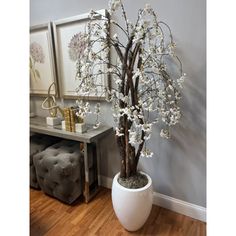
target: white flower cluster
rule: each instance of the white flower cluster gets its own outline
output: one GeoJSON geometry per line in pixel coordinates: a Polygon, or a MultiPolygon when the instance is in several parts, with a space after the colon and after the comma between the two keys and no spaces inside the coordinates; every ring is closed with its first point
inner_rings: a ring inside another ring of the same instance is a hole
{"type": "Polygon", "coordinates": [[[138,22],[137,26],[135,28],[135,35],[133,41],[135,43],[143,43],[145,40],[145,36],[147,32],[150,33],[150,28],[152,27],[152,23],[150,19],[146,19],[141,17],[139,21],[138,22]]]}
{"type": "Polygon", "coordinates": [[[139,144],[143,143],[142,134],[141,129],[137,129],[137,128],[133,131],[129,130],[129,143],[133,146],[139,145],[139,144]]]}
{"type": "Polygon", "coordinates": [[[91,113],[90,109],[90,105],[87,101],[86,103],[81,100],[76,100],[76,113],[75,113],[77,117],[85,118],[87,114],[91,113]]]}
{"type": "Polygon", "coordinates": [[[170,134],[169,130],[165,129],[161,129],[160,136],[163,138],[169,139],[171,137],[170,134]]]}
{"type": "Polygon", "coordinates": [[[177,79],[177,82],[180,88],[183,88],[183,84],[186,78],[186,73],[183,73],[179,79],[177,79]]]}
{"type": "Polygon", "coordinates": [[[124,136],[123,129],[124,128],[119,129],[118,127],[115,128],[116,134],[119,138],[120,136],[124,136]]]}
{"type": "Polygon", "coordinates": [[[119,8],[121,4],[121,0],[109,0],[108,5],[108,10],[110,14],[111,14],[119,8]]]}
{"type": "Polygon", "coordinates": [[[150,149],[144,148],[145,149],[141,151],[141,157],[150,158],[153,156],[153,153],[150,149]]]}

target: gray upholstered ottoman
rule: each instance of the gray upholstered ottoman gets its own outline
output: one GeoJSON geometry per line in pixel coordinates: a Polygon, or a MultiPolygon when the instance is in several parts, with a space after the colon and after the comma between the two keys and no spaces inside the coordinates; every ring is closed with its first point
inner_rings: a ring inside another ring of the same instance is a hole
{"type": "Polygon", "coordinates": [[[82,193],[82,178],[83,156],[80,151],[80,147],[79,142],[77,142],[66,140],[60,142],[49,147],[42,152],[34,155],[33,160],[37,175],[37,179],[41,189],[47,194],[56,198],[66,203],[70,204],[74,202],[82,193]]]}
{"type": "Polygon", "coordinates": [[[61,139],[54,137],[53,137],[46,135],[41,135],[38,134],[30,136],[30,186],[37,189],[40,189],[37,179],[35,169],[33,162],[33,156],[38,153],[42,151],[51,145],[57,143],[55,142],[59,142],[61,139]]]}

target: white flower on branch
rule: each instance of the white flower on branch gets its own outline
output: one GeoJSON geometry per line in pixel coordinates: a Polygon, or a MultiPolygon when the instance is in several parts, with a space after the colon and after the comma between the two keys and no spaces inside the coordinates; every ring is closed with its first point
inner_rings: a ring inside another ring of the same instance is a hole
{"type": "Polygon", "coordinates": [[[121,4],[121,1],[119,0],[109,0],[108,7],[109,5],[109,9],[108,10],[110,14],[111,14],[118,9],[121,4]]]}
{"type": "Polygon", "coordinates": [[[178,107],[174,107],[176,108],[171,108],[170,111],[169,115],[170,119],[169,125],[174,125],[179,122],[180,117],[181,119],[181,115],[180,108],[178,107]]]}
{"type": "Polygon", "coordinates": [[[135,35],[133,39],[133,43],[138,43],[138,42],[140,43],[144,40],[142,39],[145,33],[144,29],[140,27],[136,27],[135,31],[135,35]]]}
{"type": "Polygon", "coordinates": [[[130,99],[129,96],[124,96],[122,100],[124,101],[122,102],[126,102],[124,103],[129,104],[130,99]]]}
{"type": "Polygon", "coordinates": [[[143,142],[142,138],[142,134],[139,130],[131,131],[129,129],[129,143],[133,146],[141,144],[143,142]]]}
{"type": "Polygon", "coordinates": [[[123,115],[127,115],[127,118],[130,120],[132,120],[132,112],[130,108],[131,107],[126,107],[122,109],[121,110],[121,114],[123,115]]]}
{"type": "Polygon", "coordinates": [[[144,10],[145,12],[150,13],[152,9],[150,4],[146,4],[144,10]]]}
{"type": "Polygon", "coordinates": [[[117,127],[116,128],[116,134],[118,137],[123,136],[124,136],[124,132],[123,134],[120,129],[117,127]]]}
{"type": "Polygon", "coordinates": [[[178,79],[177,78],[177,82],[180,88],[183,88],[183,84],[186,78],[186,73],[183,73],[181,77],[178,79]]]}
{"type": "Polygon", "coordinates": [[[116,32],[113,36],[113,39],[118,40],[118,36],[116,32]]]}
{"type": "Polygon", "coordinates": [[[152,130],[152,124],[151,123],[147,123],[142,125],[142,129],[144,132],[144,139],[146,140],[150,139],[152,130]]]}
{"type": "Polygon", "coordinates": [[[151,158],[153,156],[153,152],[149,149],[145,148],[145,149],[141,151],[141,157],[147,158],[151,158]]]}
{"type": "Polygon", "coordinates": [[[128,19],[127,20],[127,24],[129,29],[132,31],[134,30],[134,26],[132,22],[128,19]]]}
{"type": "Polygon", "coordinates": [[[169,139],[171,137],[170,134],[169,130],[165,129],[161,129],[160,136],[163,138],[169,139]]]}
{"type": "Polygon", "coordinates": [[[168,53],[172,56],[174,56],[175,52],[174,51],[176,47],[176,44],[173,42],[172,42],[167,46],[168,48],[168,53]]]}
{"type": "Polygon", "coordinates": [[[145,132],[151,133],[152,129],[152,124],[150,123],[146,123],[142,125],[142,130],[145,132]]]}
{"type": "Polygon", "coordinates": [[[92,51],[89,53],[89,58],[91,61],[95,61],[98,57],[96,53],[92,51]]]}
{"type": "Polygon", "coordinates": [[[115,80],[115,82],[118,86],[119,85],[123,82],[122,81],[118,76],[115,80]]]}
{"type": "Polygon", "coordinates": [[[114,118],[118,118],[122,115],[121,114],[120,108],[118,104],[113,104],[112,109],[113,113],[112,114],[114,118]]]}
{"type": "Polygon", "coordinates": [[[85,118],[87,114],[91,113],[90,109],[90,105],[87,101],[85,104],[82,100],[76,100],[77,107],[76,105],[75,109],[76,107],[76,116],[78,117],[85,118]]]}

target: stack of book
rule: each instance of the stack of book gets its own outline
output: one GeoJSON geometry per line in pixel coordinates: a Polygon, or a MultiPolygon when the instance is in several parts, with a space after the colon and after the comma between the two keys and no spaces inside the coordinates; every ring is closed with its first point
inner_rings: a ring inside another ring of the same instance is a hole
{"type": "Polygon", "coordinates": [[[72,108],[70,108],[70,122],[71,132],[75,132],[75,121],[76,119],[75,110],[72,106],[72,108]]]}
{"type": "Polygon", "coordinates": [[[75,125],[76,121],[75,123],[76,120],[75,109],[72,107],[68,108],[64,108],[64,113],[65,125],[66,131],[75,132],[75,125]]]}

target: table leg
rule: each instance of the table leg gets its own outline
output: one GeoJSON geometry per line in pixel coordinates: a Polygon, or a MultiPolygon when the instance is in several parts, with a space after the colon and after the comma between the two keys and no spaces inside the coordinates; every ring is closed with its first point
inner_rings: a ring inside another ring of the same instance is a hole
{"type": "Polygon", "coordinates": [[[84,142],[84,163],[85,179],[84,192],[85,202],[88,203],[89,199],[89,174],[88,159],[88,150],[87,143],[84,142]]]}
{"type": "Polygon", "coordinates": [[[101,186],[101,182],[100,167],[100,157],[101,157],[99,145],[98,141],[96,141],[96,151],[97,165],[97,173],[98,181],[98,185],[101,186]]]}
{"type": "Polygon", "coordinates": [[[90,200],[92,198],[97,194],[99,190],[98,177],[100,174],[99,156],[98,151],[98,147],[97,143],[84,143],[84,171],[85,175],[84,192],[85,201],[87,204],[90,200]],[[90,183],[90,171],[93,171],[94,176],[94,180],[93,183],[90,183]],[[89,166],[89,162],[90,158],[89,158],[90,156],[93,160],[93,165],[90,170],[89,166]]]}

